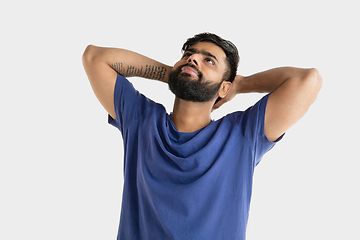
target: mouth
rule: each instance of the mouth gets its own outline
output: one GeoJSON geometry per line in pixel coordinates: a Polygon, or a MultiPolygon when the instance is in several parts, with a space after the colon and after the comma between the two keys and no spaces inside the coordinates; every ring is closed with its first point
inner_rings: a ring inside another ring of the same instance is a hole
{"type": "Polygon", "coordinates": [[[189,66],[185,66],[181,68],[181,73],[185,73],[196,76],[199,76],[199,73],[193,68],[189,66]]]}

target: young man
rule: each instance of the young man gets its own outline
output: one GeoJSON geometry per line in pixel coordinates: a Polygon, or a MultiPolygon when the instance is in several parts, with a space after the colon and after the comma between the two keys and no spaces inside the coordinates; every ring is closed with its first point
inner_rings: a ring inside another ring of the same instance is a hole
{"type": "Polygon", "coordinates": [[[302,117],[316,98],[322,84],[322,80],[317,70],[286,67],[273,69],[245,77],[236,74],[239,60],[238,51],[232,43],[210,33],[203,33],[190,38],[183,46],[184,56],[172,67],[128,50],[88,46],[83,55],[83,64],[95,94],[109,115],[109,123],[118,128],[122,133],[124,144],[124,188],[118,239],[245,239],[245,234],[251,196],[254,169],[266,152],[270,150],[286,131],[302,117]],[[135,90],[131,83],[125,78],[134,76],[158,80],[168,84],[175,97],[173,112],[168,115],[163,106],[150,100],[135,90]],[[231,113],[216,121],[211,120],[210,115],[212,111],[233,98],[236,94],[250,92],[269,93],[253,106],[244,111],[231,113]]]}

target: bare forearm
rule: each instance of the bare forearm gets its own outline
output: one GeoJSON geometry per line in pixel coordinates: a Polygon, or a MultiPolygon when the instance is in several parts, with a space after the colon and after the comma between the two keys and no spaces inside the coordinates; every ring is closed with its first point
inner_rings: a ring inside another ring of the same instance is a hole
{"type": "Polygon", "coordinates": [[[133,77],[135,76],[150,79],[158,80],[163,82],[167,82],[168,76],[169,71],[171,71],[171,67],[139,54],[131,51],[121,49],[122,53],[122,58],[118,58],[108,64],[118,73],[126,77],[133,77]]]}
{"type": "Polygon", "coordinates": [[[157,80],[164,82],[167,82],[168,76],[169,71],[173,68],[147,57],[137,53],[128,50],[116,48],[107,48],[91,46],[93,53],[94,57],[98,58],[101,61],[105,62],[115,71],[119,74],[128,77],[136,77],[134,76],[157,80]]]}
{"type": "Polygon", "coordinates": [[[248,93],[253,92],[266,93],[275,91],[278,88],[285,82],[289,80],[300,80],[305,79],[307,75],[311,72],[311,69],[305,69],[290,67],[281,67],[279,68],[275,68],[246,77],[244,77],[238,82],[237,87],[237,93],[248,93]]]}

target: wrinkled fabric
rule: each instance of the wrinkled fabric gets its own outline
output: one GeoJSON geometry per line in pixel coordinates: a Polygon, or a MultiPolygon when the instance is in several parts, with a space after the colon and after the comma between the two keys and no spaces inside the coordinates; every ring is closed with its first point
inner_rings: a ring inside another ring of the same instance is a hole
{"type": "Polygon", "coordinates": [[[170,239],[245,239],[245,235],[251,197],[254,168],[260,161],[263,155],[276,144],[267,139],[264,132],[264,122],[266,105],[269,95],[265,96],[253,106],[244,111],[240,111],[229,114],[222,118],[197,131],[189,133],[183,133],[178,131],[172,121],[171,114],[167,114],[165,108],[160,104],[156,103],[139,93],[127,79],[118,74],[114,93],[115,119],[109,118],[109,123],[120,130],[123,138],[124,146],[124,181],[123,196],[118,234],[118,239],[147,239],[151,240],[170,239]]]}

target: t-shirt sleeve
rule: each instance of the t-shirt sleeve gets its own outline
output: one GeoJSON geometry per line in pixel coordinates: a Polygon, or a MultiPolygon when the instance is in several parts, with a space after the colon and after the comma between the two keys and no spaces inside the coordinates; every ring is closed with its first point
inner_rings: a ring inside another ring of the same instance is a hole
{"type": "Polygon", "coordinates": [[[108,123],[118,128],[122,132],[127,129],[130,124],[137,119],[150,103],[150,100],[143,95],[139,93],[127,79],[121,75],[118,74],[115,86],[114,93],[114,105],[116,116],[115,120],[108,114],[108,123]]]}
{"type": "Polygon", "coordinates": [[[253,146],[254,152],[254,161],[255,166],[260,162],[264,154],[273,148],[277,142],[281,140],[283,136],[280,137],[276,142],[272,142],[266,137],[265,132],[264,126],[265,122],[265,115],[267,103],[269,97],[271,93],[266,95],[253,106],[248,108],[242,115],[238,122],[242,131],[243,135],[248,142],[253,146]]]}

